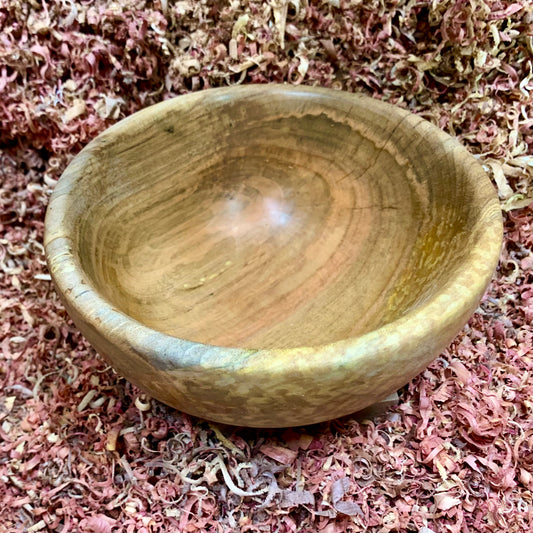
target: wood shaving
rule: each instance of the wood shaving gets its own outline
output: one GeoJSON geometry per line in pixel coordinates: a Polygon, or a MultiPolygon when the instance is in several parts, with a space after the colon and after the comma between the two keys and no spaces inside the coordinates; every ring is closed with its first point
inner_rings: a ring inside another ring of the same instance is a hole
{"type": "Polygon", "coordinates": [[[533,139],[533,7],[528,0],[378,0],[358,1],[280,0],[146,1],[6,0],[0,4],[0,420],[0,487],[3,531],[98,532],[103,533],[295,531],[314,533],[411,531],[421,533],[520,532],[533,530],[533,139]],[[359,421],[353,416],[306,428],[267,431],[218,427],[170,409],[147,397],[112,371],[82,337],[67,316],[52,286],[43,253],[43,220],[49,197],[63,169],[77,152],[106,127],[144,107],[187,92],[242,83],[270,82],[315,85],[364,94],[410,109],[454,136],[486,166],[499,192],[505,219],[505,239],[500,265],[481,304],[466,327],[432,365],[399,392],[398,404],[376,419],[359,421]]]}

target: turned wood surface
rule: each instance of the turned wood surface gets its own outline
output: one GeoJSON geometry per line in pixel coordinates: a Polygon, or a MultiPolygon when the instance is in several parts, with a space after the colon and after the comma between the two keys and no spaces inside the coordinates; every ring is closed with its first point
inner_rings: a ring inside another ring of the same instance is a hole
{"type": "MultiPolygon", "coordinates": [[[[452,339],[477,304],[495,266],[501,240],[501,218],[493,189],[479,165],[457,142],[417,116],[365,97],[304,87],[253,86],[191,94],[139,112],[100,135],[72,163],[56,189],[47,218],[47,251],[51,272],[72,316],[92,343],[135,382],[166,402],[187,410],[187,402],[176,398],[187,388],[168,368],[178,369],[178,362],[152,369],[149,357],[170,358],[172,338],[197,351],[200,345],[214,345],[218,364],[233,356],[245,366],[254,351],[268,358],[269,350],[283,355],[285,361],[304,351],[329,357],[351,342],[380,330],[384,344],[400,320],[416,316],[418,323],[435,321],[432,331],[421,336],[426,345],[410,355],[413,359],[388,373],[376,378],[376,391],[361,394],[371,400],[387,394],[412,377],[452,339]],[[458,305],[435,307],[436,317],[422,314],[444,294],[459,301],[458,305]],[[132,327],[133,342],[107,322],[113,312],[123,328],[132,327]],[[152,339],[150,346],[133,348],[141,334],[152,339]],[[153,355],[162,341],[166,346],[164,355],[153,355]],[[161,386],[142,383],[144,374],[161,386]]],[[[188,411],[230,423],[257,425],[290,425],[290,414],[264,414],[264,405],[277,401],[266,393],[269,377],[267,371],[261,404],[241,415],[219,415],[189,407],[188,411]]],[[[361,400],[344,401],[341,408],[318,407],[319,401],[311,399],[313,414],[304,414],[296,423],[312,422],[365,406],[361,400]]],[[[401,333],[384,358],[396,357],[396,351],[405,349],[401,333]]],[[[310,365],[306,395],[317,384],[310,365]]],[[[217,400],[207,401],[211,412],[223,393],[213,392],[217,400]]],[[[234,399],[243,404],[246,386],[234,399]]],[[[323,403],[335,394],[326,391],[323,403]]]]}

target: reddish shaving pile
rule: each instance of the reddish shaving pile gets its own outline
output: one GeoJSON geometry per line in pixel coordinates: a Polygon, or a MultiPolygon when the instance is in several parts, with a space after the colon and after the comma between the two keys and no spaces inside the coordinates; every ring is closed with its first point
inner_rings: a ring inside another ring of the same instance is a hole
{"type": "Polygon", "coordinates": [[[533,7],[529,0],[269,0],[155,1],[133,0],[3,0],[0,4],[0,445],[0,532],[8,532],[310,532],[523,532],[533,530],[533,156],[533,7]],[[148,398],[120,377],[91,349],[67,317],[51,285],[43,254],[43,218],[50,194],[65,165],[91,138],[119,119],[155,102],[186,92],[233,84],[269,82],[302,83],[365,93],[412,110],[450,132],[482,160],[498,188],[505,217],[505,244],[497,273],[477,312],[448,350],[400,393],[400,404],[372,421],[350,417],[311,427],[269,431],[222,427],[176,412],[148,398]]]}

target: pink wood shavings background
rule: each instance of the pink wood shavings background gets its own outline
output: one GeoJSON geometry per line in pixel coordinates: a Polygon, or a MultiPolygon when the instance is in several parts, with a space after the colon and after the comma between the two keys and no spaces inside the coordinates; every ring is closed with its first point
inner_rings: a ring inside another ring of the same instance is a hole
{"type": "Polygon", "coordinates": [[[324,532],[411,532],[415,533],[522,532],[533,530],[533,153],[533,5],[527,0],[270,0],[156,1],[133,0],[0,0],[0,532],[324,532]],[[221,427],[174,411],[146,397],[114,373],[87,344],[68,319],[50,283],[43,255],[43,219],[48,199],[62,170],[79,149],[107,126],[145,106],[190,91],[231,84],[270,82],[318,85],[367,94],[412,110],[454,135],[483,162],[498,189],[505,218],[505,243],[498,272],[476,313],[451,346],[427,370],[401,391],[398,405],[372,421],[350,417],[311,427],[268,431],[221,427]]]}

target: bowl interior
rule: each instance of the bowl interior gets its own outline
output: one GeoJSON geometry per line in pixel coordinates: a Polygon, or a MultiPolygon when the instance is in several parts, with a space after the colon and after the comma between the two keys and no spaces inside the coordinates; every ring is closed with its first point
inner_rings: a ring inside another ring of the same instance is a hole
{"type": "Polygon", "coordinates": [[[416,133],[417,117],[369,107],[365,98],[348,105],[346,99],[294,92],[273,94],[270,100],[251,94],[231,98],[207,93],[188,103],[169,103],[156,114],[139,113],[97,139],[88,149],[89,161],[77,185],[74,247],[81,266],[97,291],[119,310],[155,330],[189,340],[215,345],[250,348],[284,348],[324,344],[361,334],[400,317],[436,293],[448,282],[467,252],[464,246],[470,227],[480,212],[473,204],[467,169],[456,165],[452,152],[416,133]]]}

